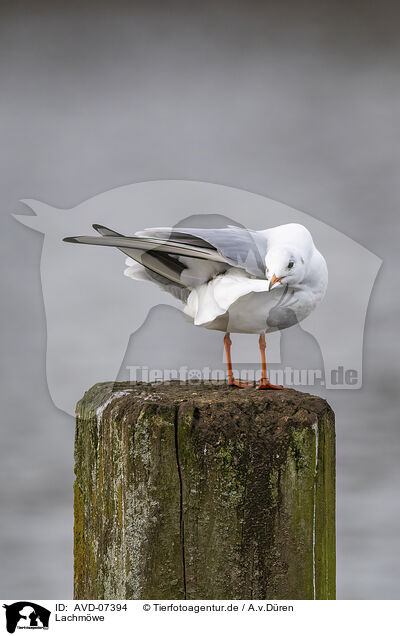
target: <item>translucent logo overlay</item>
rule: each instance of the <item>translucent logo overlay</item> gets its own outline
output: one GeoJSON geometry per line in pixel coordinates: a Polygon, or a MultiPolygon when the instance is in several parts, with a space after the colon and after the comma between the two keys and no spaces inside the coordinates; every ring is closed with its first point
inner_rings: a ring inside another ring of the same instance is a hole
{"type": "MultiPolygon", "coordinates": [[[[182,301],[149,282],[133,280],[123,275],[126,256],[114,248],[89,245],[72,245],[61,240],[67,236],[95,234],[91,224],[102,224],[128,236],[149,227],[222,227],[231,224],[257,230],[265,229],[288,223],[301,223],[311,232],[315,244],[327,262],[329,277],[327,293],[320,305],[304,320],[285,330],[267,334],[267,363],[270,382],[294,387],[321,386],[327,389],[359,389],[362,385],[362,362],[365,320],[374,282],[382,260],[356,242],[328,225],[304,213],[260,195],[221,185],[191,181],[153,181],[124,186],[102,193],[70,209],[59,209],[35,200],[22,201],[35,213],[15,217],[24,225],[44,235],[40,268],[47,329],[46,376],[51,397],[57,407],[73,416],[77,400],[96,382],[117,380],[152,382],[174,380],[189,382],[218,381],[226,377],[223,333],[193,326],[182,313],[182,301]]],[[[232,334],[232,358],[237,377],[255,381],[260,377],[261,365],[257,334],[232,334]]]]}

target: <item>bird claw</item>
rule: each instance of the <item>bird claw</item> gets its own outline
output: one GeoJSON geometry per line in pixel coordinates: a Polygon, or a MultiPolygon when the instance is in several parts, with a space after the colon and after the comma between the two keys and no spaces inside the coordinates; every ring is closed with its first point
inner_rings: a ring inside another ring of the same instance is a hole
{"type": "Polygon", "coordinates": [[[282,390],[286,387],[284,387],[280,385],[275,385],[271,384],[268,380],[261,380],[259,384],[257,385],[256,389],[259,390],[282,390]]]}

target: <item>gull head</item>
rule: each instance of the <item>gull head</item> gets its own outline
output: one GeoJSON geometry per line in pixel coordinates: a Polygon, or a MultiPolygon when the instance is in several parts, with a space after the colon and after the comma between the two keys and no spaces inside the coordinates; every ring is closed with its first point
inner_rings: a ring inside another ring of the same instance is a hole
{"type": "Polygon", "coordinates": [[[306,268],[305,261],[299,250],[291,246],[272,247],[267,253],[265,260],[266,272],[266,277],[269,282],[269,291],[281,285],[287,285],[292,286],[301,283],[304,279],[306,272],[306,268]]]}

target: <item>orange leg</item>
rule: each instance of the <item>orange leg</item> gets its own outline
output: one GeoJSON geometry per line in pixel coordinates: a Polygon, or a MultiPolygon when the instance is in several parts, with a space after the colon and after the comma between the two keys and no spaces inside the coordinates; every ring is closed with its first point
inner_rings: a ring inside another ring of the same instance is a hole
{"type": "Polygon", "coordinates": [[[234,379],[233,375],[231,355],[231,346],[232,342],[231,341],[229,332],[225,333],[224,341],[225,349],[227,365],[228,375],[228,386],[235,386],[241,388],[245,388],[254,387],[253,383],[242,382],[238,380],[234,379]]]}
{"type": "Polygon", "coordinates": [[[266,346],[265,335],[266,334],[262,333],[259,338],[259,345],[261,354],[262,364],[262,374],[260,382],[257,386],[257,389],[261,390],[274,389],[282,389],[285,387],[278,385],[274,385],[269,382],[267,375],[266,358],[265,354],[266,346]]]}

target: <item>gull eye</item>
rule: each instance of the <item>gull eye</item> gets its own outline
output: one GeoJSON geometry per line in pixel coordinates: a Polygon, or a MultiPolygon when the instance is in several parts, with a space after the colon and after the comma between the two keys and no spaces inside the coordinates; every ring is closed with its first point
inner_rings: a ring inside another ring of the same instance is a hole
{"type": "Polygon", "coordinates": [[[293,268],[294,264],[294,261],[290,261],[288,264],[288,269],[289,269],[293,268]]]}

